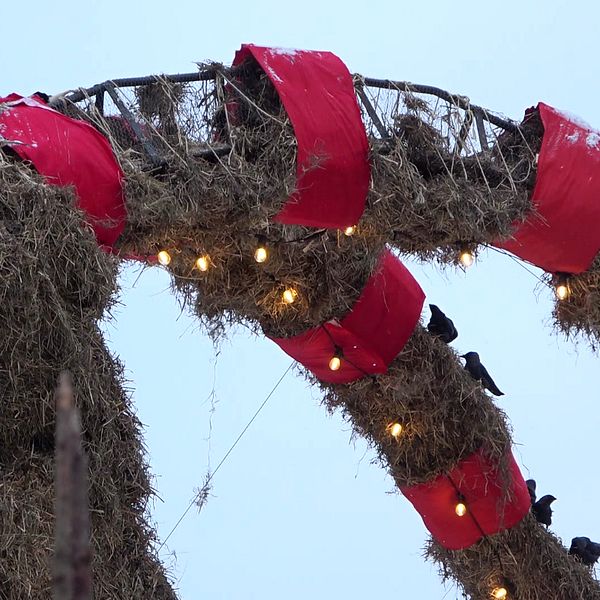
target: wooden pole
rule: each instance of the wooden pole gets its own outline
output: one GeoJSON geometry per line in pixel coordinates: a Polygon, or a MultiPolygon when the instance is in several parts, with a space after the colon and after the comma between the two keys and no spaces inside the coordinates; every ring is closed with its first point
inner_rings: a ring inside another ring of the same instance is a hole
{"type": "Polygon", "coordinates": [[[55,511],[56,515],[55,534],[54,579],[54,600],[91,600],[92,592],[90,533],[88,499],[87,458],[82,449],[79,412],[74,403],[71,375],[64,371],[60,376],[55,396],[56,404],[56,465],[55,484],[56,494],[55,511]]]}

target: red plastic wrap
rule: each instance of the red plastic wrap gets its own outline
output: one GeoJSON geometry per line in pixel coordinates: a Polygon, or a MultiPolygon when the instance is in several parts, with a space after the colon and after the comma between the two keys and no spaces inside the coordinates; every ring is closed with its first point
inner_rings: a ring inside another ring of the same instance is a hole
{"type": "Polygon", "coordinates": [[[72,119],[52,109],[36,98],[24,98],[14,93],[5,98],[0,98],[0,135],[6,139],[18,143],[9,145],[23,160],[30,161],[38,172],[51,184],[62,186],[74,186],[78,200],[78,207],[84,211],[100,245],[109,251],[125,227],[126,213],[122,184],[123,173],[106,138],[86,123],[72,119]]]}
{"type": "Polygon", "coordinates": [[[425,525],[435,539],[444,547],[450,549],[464,549],[474,544],[486,535],[491,535],[512,527],[519,523],[530,510],[530,498],[525,482],[512,454],[509,449],[508,454],[508,472],[505,480],[495,464],[478,451],[462,461],[447,475],[441,475],[430,482],[414,486],[401,488],[402,493],[410,501],[421,516],[425,525]],[[457,516],[455,509],[460,500],[467,506],[467,513],[463,516],[457,516]],[[510,492],[505,496],[506,481],[510,492]]]}
{"type": "Polygon", "coordinates": [[[522,224],[517,224],[513,240],[494,244],[550,272],[581,273],[589,268],[600,247],[600,134],[577,120],[543,103],[537,105],[545,129],[538,161],[536,182],[532,197],[539,216],[534,215],[522,224]]]}
{"type": "Polygon", "coordinates": [[[418,322],[425,296],[419,285],[397,257],[386,251],[351,312],[340,321],[330,321],[293,338],[272,338],[285,352],[303,365],[323,381],[335,383],[349,383],[370,374],[384,373],[391,362],[403,348],[418,322]],[[334,372],[329,367],[329,362],[336,352],[336,345],[342,352],[341,367],[334,372]]]}
{"type": "Polygon", "coordinates": [[[253,56],[274,85],[293,126],[297,142],[297,189],[274,220],[282,223],[342,229],[356,224],[363,213],[370,181],[369,146],[354,91],[352,76],[339,58],[330,52],[321,52],[260,47],[249,44],[242,46],[235,56],[233,65],[238,65],[253,56]],[[318,168],[314,167],[317,158],[318,168]]]}

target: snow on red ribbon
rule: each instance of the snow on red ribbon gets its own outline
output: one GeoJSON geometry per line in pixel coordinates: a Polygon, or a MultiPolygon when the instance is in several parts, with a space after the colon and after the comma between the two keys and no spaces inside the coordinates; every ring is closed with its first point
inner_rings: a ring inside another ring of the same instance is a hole
{"type": "Polygon", "coordinates": [[[580,273],[588,269],[600,249],[600,134],[576,118],[565,114],[543,103],[537,105],[545,129],[538,161],[536,182],[532,197],[532,201],[538,213],[521,224],[516,224],[514,240],[494,243],[499,247],[507,250],[549,272],[580,273]]]}
{"type": "Polygon", "coordinates": [[[122,185],[123,173],[106,138],[88,124],[68,117],[52,109],[35,97],[26,98],[14,93],[5,98],[0,98],[0,136],[9,141],[7,145],[24,160],[31,162],[36,170],[51,184],[61,186],[74,186],[78,200],[78,207],[84,211],[100,245],[109,252],[125,226],[126,212],[122,185]]]}
{"type": "Polygon", "coordinates": [[[530,498],[525,482],[511,451],[507,451],[507,470],[505,474],[499,472],[498,465],[485,456],[483,452],[479,450],[459,463],[449,474],[440,476],[429,482],[409,487],[401,487],[401,492],[410,501],[421,516],[425,525],[435,539],[444,547],[450,549],[463,549],[473,545],[482,538],[513,527],[521,521],[530,510],[530,498]],[[463,502],[467,508],[465,516],[458,516],[455,509],[458,502],[463,502]]]}
{"type": "Polygon", "coordinates": [[[297,142],[296,189],[274,220],[282,223],[342,229],[356,224],[363,214],[370,181],[369,145],[354,91],[352,76],[342,61],[331,52],[322,52],[261,47],[249,44],[241,47],[234,59],[234,66],[254,57],[274,85],[293,126],[297,142]]]}
{"type": "Polygon", "coordinates": [[[389,365],[402,349],[418,322],[425,296],[420,286],[399,259],[386,250],[351,312],[340,321],[333,320],[297,336],[289,338],[270,338],[289,355],[302,364],[322,381],[334,383],[349,383],[371,374],[385,373],[389,365]],[[330,370],[329,363],[338,348],[341,352],[341,367],[337,370],[330,370]]]}

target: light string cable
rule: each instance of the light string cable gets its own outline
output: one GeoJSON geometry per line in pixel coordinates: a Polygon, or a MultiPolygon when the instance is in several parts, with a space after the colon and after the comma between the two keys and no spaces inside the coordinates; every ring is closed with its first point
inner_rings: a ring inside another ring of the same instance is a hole
{"type": "Polygon", "coordinates": [[[283,381],[295,363],[293,360],[289,365],[274,386],[230,447],[214,470],[208,476],[201,490],[195,494],[192,500],[160,545],[157,550],[158,553],[165,545],[194,505],[201,496],[203,492],[237,445],[283,381]]]}

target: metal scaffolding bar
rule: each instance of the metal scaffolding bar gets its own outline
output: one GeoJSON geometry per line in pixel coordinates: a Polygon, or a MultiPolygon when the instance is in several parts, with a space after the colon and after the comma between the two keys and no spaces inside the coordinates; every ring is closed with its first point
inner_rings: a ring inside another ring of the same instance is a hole
{"type": "MultiPolygon", "coordinates": [[[[519,125],[511,120],[490,113],[482,107],[476,105],[472,105],[467,97],[454,94],[434,86],[410,83],[411,82],[372,78],[355,75],[368,87],[431,95],[437,97],[465,110],[471,110],[475,113],[479,113],[482,119],[507,131],[516,131],[519,125]]],[[[64,100],[75,103],[104,92],[108,87],[121,88],[149,85],[162,81],[170,83],[187,83],[199,81],[210,81],[216,79],[218,72],[232,74],[236,69],[221,67],[211,67],[192,73],[157,75],[116,79],[98,84],[86,89],[80,89],[64,96],[64,100]]],[[[374,121],[375,126],[379,129],[378,124],[374,121]]],[[[61,100],[57,99],[55,103],[61,100]]]]}

